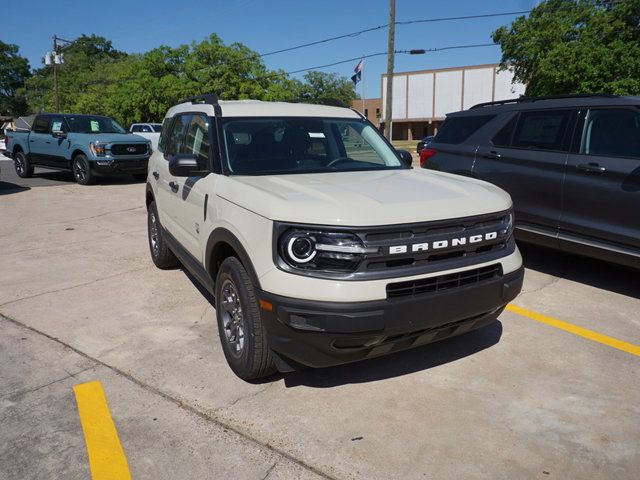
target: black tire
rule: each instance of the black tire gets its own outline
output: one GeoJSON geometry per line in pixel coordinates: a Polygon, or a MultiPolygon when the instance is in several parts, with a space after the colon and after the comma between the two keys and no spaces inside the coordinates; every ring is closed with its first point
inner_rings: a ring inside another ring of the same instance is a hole
{"type": "Polygon", "coordinates": [[[73,158],[72,165],[72,172],[77,183],[81,185],[89,185],[93,184],[95,180],[95,176],[91,170],[90,165],[85,155],[80,154],[73,158]]]}
{"type": "Polygon", "coordinates": [[[135,180],[138,181],[145,181],[147,178],[147,174],[145,173],[143,174],[134,174],[132,175],[135,180]]]}
{"type": "Polygon", "coordinates": [[[220,339],[227,362],[235,374],[243,380],[255,380],[269,375],[275,372],[275,366],[272,353],[267,342],[266,332],[261,319],[258,302],[253,285],[245,269],[239,260],[234,257],[228,257],[222,263],[219,269],[216,281],[216,314],[220,339]]]}
{"type": "Polygon", "coordinates": [[[178,261],[175,255],[169,248],[165,239],[163,229],[158,216],[156,205],[154,200],[149,206],[148,211],[148,239],[151,257],[155,266],[161,269],[170,269],[174,268],[178,265],[178,261]]]}
{"type": "Polygon", "coordinates": [[[17,175],[21,178],[32,178],[34,171],[34,166],[30,162],[28,158],[24,153],[25,152],[20,151],[15,154],[14,159],[14,167],[17,175]]]}

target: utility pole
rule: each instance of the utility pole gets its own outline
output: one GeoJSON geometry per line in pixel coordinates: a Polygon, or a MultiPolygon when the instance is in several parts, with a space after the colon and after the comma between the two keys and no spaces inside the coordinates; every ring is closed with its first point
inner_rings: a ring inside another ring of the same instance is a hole
{"type": "Polygon", "coordinates": [[[58,56],[58,49],[57,38],[54,33],[53,37],[53,43],[52,43],[54,59],[52,66],[53,70],[53,82],[54,96],[55,112],[60,113],[59,89],[58,82],[58,65],[54,58],[58,56]]]}
{"type": "Polygon", "coordinates": [[[392,103],[393,81],[395,40],[395,0],[390,0],[389,24],[388,37],[388,51],[387,74],[385,114],[385,135],[390,142],[392,139],[392,103]]]}

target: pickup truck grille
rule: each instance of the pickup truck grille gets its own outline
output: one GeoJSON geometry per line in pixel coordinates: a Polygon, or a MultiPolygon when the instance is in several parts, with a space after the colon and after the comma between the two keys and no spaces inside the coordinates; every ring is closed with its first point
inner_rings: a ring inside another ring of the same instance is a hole
{"type": "Polygon", "coordinates": [[[143,155],[148,153],[148,147],[146,143],[141,143],[139,144],[113,144],[111,147],[111,151],[112,155],[143,155]]]}
{"type": "Polygon", "coordinates": [[[480,268],[473,269],[460,272],[411,281],[391,283],[386,286],[387,298],[394,298],[421,295],[421,294],[432,293],[473,285],[502,276],[502,268],[500,264],[496,264],[480,268]]]}

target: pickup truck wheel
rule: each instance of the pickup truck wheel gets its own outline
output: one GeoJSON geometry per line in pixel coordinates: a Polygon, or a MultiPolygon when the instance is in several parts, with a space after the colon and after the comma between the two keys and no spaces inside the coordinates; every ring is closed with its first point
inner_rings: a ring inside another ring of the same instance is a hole
{"type": "Polygon", "coordinates": [[[77,183],[83,185],[89,185],[93,183],[95,179],[90,167],[89,163],[87,159],[84,155],[78,154],[73,160],[72,165],[72,169],[74,177],[77,183]]]}
{"type": "Polygon", "coordinates": [[[22,152],[18,152],[15,156],[14,161],[14,165],[16,173],[20,178],[29,178],[33,176],[34,171],[34,167],[30,163],[26,155],[22,152]]]}
{"type": "Polygon", "coordinates": [[[148,236],[150,251],[153,263],[160,269],[168,269],[175,268],[178,263],[176,256],[169,248],[163,234],[163,229],[160,223],[155,202],[153,202],[149,205],[148,212],[148,236]]]}
{"type": "Polygon", "coordinates": [[[245,269],[239,260],[234,257],[229,257],[221,263],[216,281],[216,312],[219,334],[226,360],[233,371],[237,376],[245,380],[252,380],[267,376],[276,371],[272,353],[267,343],[266,332],[262,323],[258,303],[253,285],[245,269]]]}

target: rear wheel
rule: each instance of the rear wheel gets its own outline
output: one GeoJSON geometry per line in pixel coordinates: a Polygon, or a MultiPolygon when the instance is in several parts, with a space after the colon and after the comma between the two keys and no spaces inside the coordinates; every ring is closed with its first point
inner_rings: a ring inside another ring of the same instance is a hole
{"type": "Polygon", "coordinates": [[[175,268],[178,263],[176,256],[169,248],[163,234],[163,229],[159,220],[155,201],[148,206],[148,236],[150,251],[153,263],[160,269],[168,269],[175,268]]]}
{"type": "Polygon", "coordinates": [[[219,335],[227,362],[236,375],[245,380],[252,380],[267,376],[276,371],[272,353],[267,343],[266,333],[261,320],[258,302],[253,285],[245,269],[239,260],[234,257],[228,257],[221,264],[216,281],[216,312],[219,335]]]}
{"type": "Polygon", "coordinates": [[[20,178],[31,178],[34,172],[34,168],[31,164],[24,152],[17,152],[14,158],[14,165],[16,173],[20,178]]]}
{"type": "Polygon", "coordinates": [[[94,183],[95,177],[90,167],[89,163],[87,159],[84,155],[80,154],[73,159],[72,166],[72,171],[75,179],[78,184],[85,185],[89,185],[94,183]]]}

